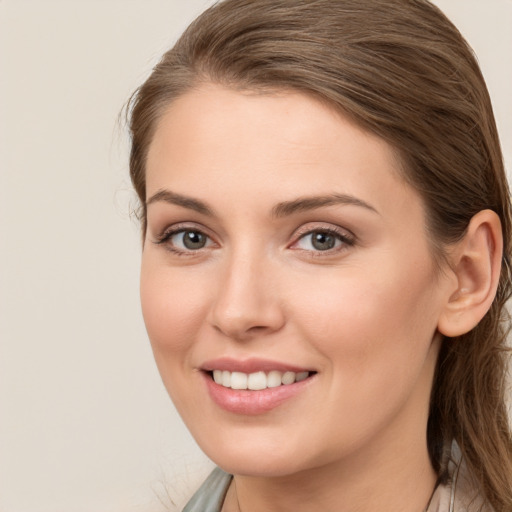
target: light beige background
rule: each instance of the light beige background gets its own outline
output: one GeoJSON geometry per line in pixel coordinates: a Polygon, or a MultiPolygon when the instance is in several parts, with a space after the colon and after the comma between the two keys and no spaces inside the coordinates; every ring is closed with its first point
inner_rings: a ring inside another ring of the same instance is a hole
{"type": "MultiPolygon", "coordinates": [[[[138,303],[139,236],[136,223],[128,217],[132,196],[127,177],[126,132],[116,126],[117,116],[130,93],[144,79],[159,56],[209,0],[0,0],[0,512],[156,512],[174,509],[206,473],[209,466],[182,425],[161,385],[146,337],[138,303]]],[[[494,101],[509,170],[512,162],[512,0],[437,0],[476,49],[494,101]]]]}

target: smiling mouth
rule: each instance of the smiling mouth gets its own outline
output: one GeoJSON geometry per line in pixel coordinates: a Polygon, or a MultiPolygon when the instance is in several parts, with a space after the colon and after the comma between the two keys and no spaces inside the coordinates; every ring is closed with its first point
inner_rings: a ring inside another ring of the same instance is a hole
{"type": "Polygon", "coordinates": [[[304,381],[316,373],[312,371],[305,371],[299,372],[287,371],[283,372],[279,371],[274,371],[266,372],[260,371],[252,373],[234,372],[223,370],[214,370],[208,372],[215,383],[226,388],[237,390],[251,390],[256,391],[283,386],[288,386],[298,382],[304,381]]]}

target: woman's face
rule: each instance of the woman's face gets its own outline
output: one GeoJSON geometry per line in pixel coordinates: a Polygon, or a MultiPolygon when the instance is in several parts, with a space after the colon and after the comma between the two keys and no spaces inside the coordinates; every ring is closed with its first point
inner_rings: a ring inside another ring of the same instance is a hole
{"type": "Polygon", "coordinates": [[[147,233],[142,257],[141,296],[144,317],[161,377],[183,419],[203,450],[217,463],[232,473],[276,476],[372,456],[388,451],[424,448],[429,395],[438,347],[437,322],[454,282],[449,273],[436,273],[425,231],[425,217],[420,196],[398,176],[396,156],[387,144],[316,101],[298,93],[266,95],[236,92],[212,84],[190,92],[174,102],[159,123],[149,151],[147,166],[147,233]]]}

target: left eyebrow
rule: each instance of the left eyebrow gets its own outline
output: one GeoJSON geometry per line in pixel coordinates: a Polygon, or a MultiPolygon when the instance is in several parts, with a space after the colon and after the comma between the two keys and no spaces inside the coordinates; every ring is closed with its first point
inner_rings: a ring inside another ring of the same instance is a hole
{"type": "Polygon", "coordinates": [[[361,207],[377,214],[380,214],[374,207],[362,200],[351,195],[343,194],[329,194],[331,195],[302,197],[295,200],[282,202],[273,207],[272,212],[272,217],[279,218],[288,216],[298,212],[308,211],[327,206],[338,205],[349,205],[361,207]]]}
{"type": "Polygon", "coordinates": [[[214,216],[212,209],[205,203],[197,199],[179,194],[165,189],[160,189],[146,201],[146,208],[153,203],[161,201],[183,207],[197,212],[204,215],[210,216],[214,216]]]}

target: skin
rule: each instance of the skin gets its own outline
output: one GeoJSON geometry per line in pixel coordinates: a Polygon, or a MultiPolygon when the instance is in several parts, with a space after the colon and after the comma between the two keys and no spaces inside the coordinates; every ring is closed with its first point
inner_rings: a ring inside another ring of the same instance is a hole
{"type": "Polygon", "coordinates": [[[436,272],[425,224],[425,213],[420,196],[399,177],[397,158],[390,146],[315,100],[298,93],[264,95],[230,90],[217,85],[204,85],[175,100],[160,121],[149,150],[147,165],[148,228],[142,257],[141,296],[145,322],[161,377],[181,416],[202,449],[216,463],[235,476],[223,510],[310,511],[313,503],[318,511],[423,511],[429,499],[436,477],[428,459],[426,437],[429,398],[440,341],[437,324],[458,284],[453,271],[436,272]],[[315,370],[317,374],[300,393],[265,414],[251,416],[224,411],[210,399],[200,367],[205,361],[226,356],[241,360],[256,356],[315,370]],[[282,208],[276,216],[276,205],[312,196],[324,196],[343,195],[345,201],[307,208],[282,208]],[[163,233],[184,228],[208,236],[206,246],[197,250],[186,249],[179,234],[160,243],[163,233]],[[341,235],[332,250],[322,251],[312,246],[311,231],[334,230],[341,235]],[[162,189],[196,201],[166,201],[162,189]]]}

